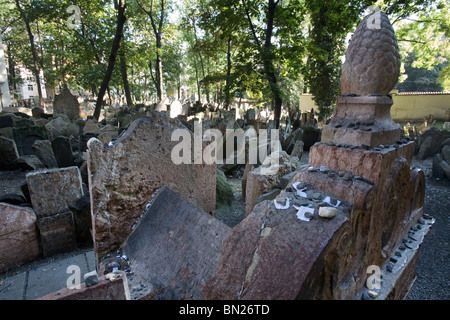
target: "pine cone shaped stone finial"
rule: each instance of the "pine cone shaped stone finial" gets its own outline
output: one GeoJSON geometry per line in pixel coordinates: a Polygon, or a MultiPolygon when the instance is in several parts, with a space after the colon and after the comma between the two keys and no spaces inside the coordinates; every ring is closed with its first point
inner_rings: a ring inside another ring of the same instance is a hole
{"type": "Polygon", "coordinates": [[[342,70],[341,85],[341,90],[342,94],[372,95],[388,95],[397,83],[400,71],[400,56],[396,36],[388,17],[386,14],[380,11],[377,11],[365,17],[358,25],[347,49],[345,60],[342,70]]]}

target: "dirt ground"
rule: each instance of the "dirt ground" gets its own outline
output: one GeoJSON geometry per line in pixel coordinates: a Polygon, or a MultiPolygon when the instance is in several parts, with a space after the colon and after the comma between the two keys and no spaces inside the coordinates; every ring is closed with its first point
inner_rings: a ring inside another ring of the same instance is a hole
{"type": "Polygon", "coordinates": [[[426,177],[426,186],[424,212],[435,219],[435,223],[423,242],[416,270],[417,278],[410,292],[407,297],[407,300],[450,300],[450,249],[449,245],[450,241],[450,182],[448,179],[438,180],[434,179],[431,174],[432,166],[432,157],[421,161],[413,160],[412,165],[423,170],[426,177]]]}

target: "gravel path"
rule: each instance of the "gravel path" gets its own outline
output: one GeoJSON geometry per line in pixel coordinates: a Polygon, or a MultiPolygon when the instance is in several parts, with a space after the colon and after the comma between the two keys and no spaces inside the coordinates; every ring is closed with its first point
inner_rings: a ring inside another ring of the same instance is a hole
{"type": "Polygon", "coordinates": [[[416,270],[417,278],[410,292],[406,298],[408,300],[450,300],[450,250],[449,246],[450,240],[450,180],[444,179],[439,181],[433,178],[431,174],[432,166],[432,158],[421,161],[413,160],[412,165],[423,170],[426,177],[426,186],[424,212],[435,219],[435,223],[423,242],[416,270]]]}

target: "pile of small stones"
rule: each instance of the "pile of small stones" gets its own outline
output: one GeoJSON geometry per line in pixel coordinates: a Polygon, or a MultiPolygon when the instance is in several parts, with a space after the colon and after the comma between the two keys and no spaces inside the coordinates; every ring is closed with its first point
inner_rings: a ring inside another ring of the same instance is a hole
{"type": "MultiPolygon", "coordinates": [[[[375,121],[373,120],[368,120],[366,121],[362,121],[350,122],[347,126],[348,129],[356,130],[371,131],[372,131],[372,128],[371,128],[375,123],[375,121]]],[[[333,127],[338,128],[343,127],[343,125],[342,123],[338,123],[333,127]]]]}
{"type": "Polygon", "coordinates": [[[323,167],[323,166],[319,168],[313,166],[309,166],[307,170],[310,172],[320,172],[327,175],[332,178],[333,177],[337,176],[341,177],[346,181],[352,181],[353,179],[363,181],[370,184],[374,184],[372,182],[365,178],[364,177],[355,175],[355,176],[350,173],[345,172],[341,171],[337,172],[333,171],[328,168],[323,167]]]}
{"type": "MultiPolygon", "coordinates": [[[[277,198],[276,201],[283,205],[287,202],[287,198],[292,199],[292,205],[300,207],[314,207],[314,213],[306,212],[305,217],[310,219],[314,218],[318,216],[321,208],[329,208],[328,204],[322,201],[326,195],[319,191],[310,189],[305,191],[307,197],[303,197],[298,195],[293,187],[288,187],[284,190],[288,193],[282,198],[284,199],[277,198]]],[[[301,182],[296,188],[301,189],[307,188],[305,182],[301,182]]],[[[338,199],[330,197],[330,202],[337,205],[338,199]]]]}
{"type": "MultiPolygon", "coordinates": [[[[394,144],[390,145],[379,145],[373,148],[371,148],[375,151],[381,151],[384,149],[388,149],[393,148],[397,149],[398,148],[402,145],[409,143],[412,139],[409,137],[402,137],[401,139],[397,140],[394,144]]],[[[324,143],[324,144],[329,146],[333,146],[343,148],[349,148],[353,150],[355,149],[359,149],[370,150],[370,146],[363,144],[361,146],[357,146],[339,143],[337,144],[332,141],[324,143]]],[[[319,142],[316,144],[319,145],[323,143],[319,142]]]]}

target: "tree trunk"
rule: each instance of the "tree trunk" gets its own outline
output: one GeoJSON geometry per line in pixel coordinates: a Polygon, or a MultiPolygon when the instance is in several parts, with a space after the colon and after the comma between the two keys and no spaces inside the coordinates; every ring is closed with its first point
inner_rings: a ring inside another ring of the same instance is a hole
{"type": "Polygon", "coordinates": [[[273,53],[271,49],[272,45],[271,40],[273,32],[273,25],[275,14],[275,10],[278,3],[273,0],[269,0],[269,4],[266,17],[267,22],[266,35],[264,46],[262,51],[263,59],[264,70],[266,75],[269,82],[270,88],[272,92],[274,100],[274,118],[277,130],[280,125],[281,110],[283,101],[280,90],[278,82],[278,78],[276,74],[275,69],[273,62],[273,53]]]}
{"type": "Polygon", "coordinates": [[[128,80],[127,69],[125,54],[123,52],[120,56],[120,66],[123,83],[126,97],[127,105],[132,108],[133,104],[130,88],[128,80]]]}
{"type": "Polygon", "coordinates": [[[177,92],[178,100],[181,101],[181,74],[178,74],[177,85],[177,92]]]}
{"type": "MultiPolygon", "coordinates": [[[[203,58],[200,52],[201,51],[197,48],[200,61],[201,68],[202,72],[203,80],[205,79],[205,71],[203,58]]],[[[195,41],[196,45],[198,48],[198,39],[197,35],[196,30],[195,20],[193,18],[193,26],[195,41]]],[[[205,84],[205,92],[208,104],[210,102],[209,91],[209,85],[205,84]]]]}
{"type": "Polygon", "coordinates": [[[199,80],[198,69],[197,63],[195,63],[195,69],[196,79],[197,87],[198,97],[198,101],[200,101],[201,91],[199,80]]]}
{"type": "Polygon", "coordinates": [[[13,58],[11,50],[11,45],[8,41],[7,47],[8,59],[9,73],[12,81],[13,97],[14,98],[16,98],[17,85],[15,79],[16,81],[16,70],[15,57],[13,58]]]}
{"type": "Polygon", "coordinates": [[[123,36],[123,31],[126,20],[125,12],[126,6],[123,0],[119,0],[117,22],[117,27],[111,50],[109,58],[108,66],[101,86],[99,92],[94,113],[94,118],[98,120],[100,116],[101,111],[103,102],[103,98],[110,82],[116,61],[118,51],[120,47],[120,43],[123,36]]]}
{"type": "Polygon", "coordinates": [[[160,35],[157,36],[156,51],[157,52],[156,59],[156,74],[157,88],[157,92],[158,100],[161,101],[163,100],[163,78],[162,61],[160,51],[161,53],[162,47],[161,39],[160,35]]]}
{"type": "Polygon", "coordinates": [[[267,23],[265,35],[265,42],[261,46],[261,42],[257,36],[255,29],[250,16],[250,12],[248,7],[245,7],[246,15],[254,38],[256,43],[260,49],[262,61],[263,61],[264,71],[268,81],[273,96],[274,108],[274,118],[277,130],[280,124],[281,110],[283,101],[280,88],[279,89],[278,79],[273,62],[274,58],[272,50],[272,44],[273,26],[276,8],[280,0],[269,0],[268,8],[266,14],[266,19],[267,23]]]}
{"type": "Polygon", "coordinates": [[[38,91],[39,101],[39,106],[43,108],[44,107],[44,103],[42,93],[40,77],[39,62],[39,61],[36,49],[34,42],[34,37],[31,29],[30,24],[20,4],[19,0],[16,0],[16,5],[19,11],[26,26],[26,28],[28,35],[30,43],[33,60],[32,72],[33,72],[36,82],[38,91]]]}
{"type": "Polygon", "coordinates": [[[227,72],[226,76],[225,93],[225,110],[229,110],[230,104],[230,85],[231,65],[231,55],[232,37],[230,33],[228,40],[227,47],[227,72]]]}
{"type": "Polygon", "coordinates": [[[160,0],[160,18],[158,22],[158,26],[157,26],[153,17],[153,0],[151,0],[150,5],[150,10],[146,10],[139,1],[136,1],[143,11],[150,17],[151,23],[156,40],[156,53],[157,57],[156,62],[156,85],[158,100],[161,101],[163,100],[163,72],[161,55],[162,49],[162,29],[164,20],[165,10],[165,0],[160,0]]]}

